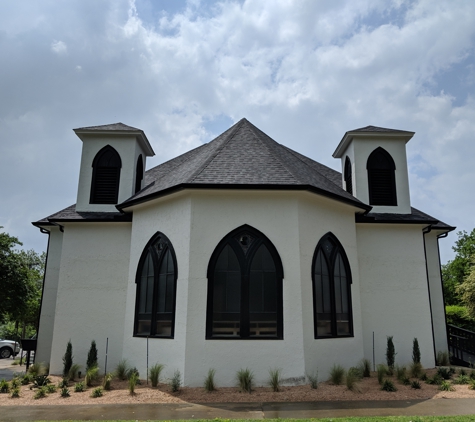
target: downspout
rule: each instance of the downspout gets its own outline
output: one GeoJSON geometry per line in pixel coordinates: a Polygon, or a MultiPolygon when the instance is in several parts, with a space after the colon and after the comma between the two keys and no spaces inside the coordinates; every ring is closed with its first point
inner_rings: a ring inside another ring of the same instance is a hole
{"type": "Polygon", "coordinates": [[[441,284],[442,293],[443,301],[444,307],[443,305],[444,310],[445,326],[446,330],[447,350],[448,351],[450,350],[449,343],[449,333],[446,314],[446,307],[444,289],[442,273],[441,266],[440,252],[439,243],[439,239],[444,238],[448,236],[448,232],[446,232],[441,234],[437,235],[437,249],[438,253],[439,269],[441,284]]]}
{"type": "Polygon", "coordinates": [[[431,322],[431,324],[433,342],[434,362],[437,363],[437,357],[435,341],[435,337],[433,317],[431,297],[430,288],[429,274],[428,267],[426,247],[425,239],[425,235],[430,232],[431,232],[432,228],[431,225],[430,225],[422,229],[423,235],[423,239],[424,251],[425,261],[426,273],[428,293],[431,322]]]}

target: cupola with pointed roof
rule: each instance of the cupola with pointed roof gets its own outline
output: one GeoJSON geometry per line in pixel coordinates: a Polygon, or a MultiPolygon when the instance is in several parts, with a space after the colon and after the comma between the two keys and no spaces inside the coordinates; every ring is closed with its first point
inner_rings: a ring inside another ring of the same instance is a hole
{"type": "Polygon", "coordinates": [[[378,213],[411,214],[411,210],[406,153],[406,143],[413,137],[414,132],[371,126],[361,128],[346,132],[333,154],[333,158],[340,158],[342,167],[342,185],[345,190],[364,203],[373,207],[371,212],[378,213]]]}
{"type": "Polygon", "coordinates": [[[106,125],[85,127],[73,130],[83,143],[76,208],[76,212],[110,212],[117,211],[115,207],[118,203],[125,201],[143,188],[144,171],[147,156],[153,156],[154,152],[145,134],[142,130],[120,123],[106,125]]]}

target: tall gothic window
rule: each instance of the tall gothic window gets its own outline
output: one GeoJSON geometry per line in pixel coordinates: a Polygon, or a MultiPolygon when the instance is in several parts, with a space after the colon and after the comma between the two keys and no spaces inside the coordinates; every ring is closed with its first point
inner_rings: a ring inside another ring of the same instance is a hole
{"type": "Polygon", "coordinates": [[[119,188],[121,164],[121,158],[115,149],[108,145],[98,152],[95,157],[92,164],[93,170],[90,203],[93,204],[117,204],[119,188]]]}
{"type": "Polygon", "coordinates": [[[396,169],[394,161],[389,153],[381,147],[377,147],[370,155],[367,162],[368,181],[369,191],[369,197],[370,205],[379,205],[396,206],[397,202],[395,178],[395,169],[396,169]]]}
{"type": "Polygon", "coordinates": [[[134,194],[140,191],[141,189],[141,185],[143,178],[143,173],[144,169],[142,155],[140,154],[138,158],[136,168],[135,187],[134,194]]]}
{"type": "Polygon", "coordinates": [[[353,195],[352,177],[352,173],[351,162],[349,158],[350,157],[346,157],[344,171],[344,178],[347,192],[353,195]]]}
{"type": "Polygon", "coordinates": [[[145,248],[139,262],[136,279],[137,286],[134,336],[143,336],[173,338],[174,334],[176,295],[177,267],[176,257],[172,244],[164,234],[159,232],[154,235],[145,248]]]}
{"type": "Polygon", "coordinates": [[[283,311],[282,292],[283,270],[281,260],[275,247],[265,235],[250,226],[245,225],[229,233],[218,245],[212,254],[208,268],[208,293],[206,339],[283,339],[283,311]]]}
{"type": "Polygon", "coordinates": [[[349,264],[343,248],[337,239],[332,233],[327,233],[319,242],[315,250],[312,267],[314,310],[314,324],[315,338],[346,337],[353,336],[351,297],[351,274],[349,264]]]}

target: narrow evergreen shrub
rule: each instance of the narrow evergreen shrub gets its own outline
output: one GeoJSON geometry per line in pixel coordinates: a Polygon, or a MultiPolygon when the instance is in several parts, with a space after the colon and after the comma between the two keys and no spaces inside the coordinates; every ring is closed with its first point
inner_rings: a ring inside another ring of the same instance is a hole
{"type": "Polygon", "coordinates": [[[395,360],[395,356],[396,354],[394,345],[393,340],[393,336],[387,336],[387,342],[386,359],[388,368],[391,372],[394,368],[395,360]]]}
{"type": "Polygon", "coordinates": [[[63,357],[63,377],[65,377],[69,376],[69,372],[73,364],[73,360],[72,347],[71,340],[68,340],[66,351],[63,357]]]}
{"type": "Polygon", "coordinates": [[[94,398],[102,397],[103,395],[103,391],[102,387],[98,387],[94,389],[91,394],[91,397],[94,398]]]}
{"type": "Polygon", "coordinates": [[[216,388],[214,378],[215,374],[215,370],[216,369],[210,368],[204,382],[204,387],[207,392],[211,392],[216,390],[216,388]]]}
{"type": "Polygon", "coordinates": [[[70,397],[70,390],[66,387],[62,387],[60,393],[61,397],[65,398],[70,397]]]}
{"type": "Polygon", "coordinates": [[[77,392],[84,392],[85,390],[85,386],[84,382],[79,382],[75,384],[74,391],[77,392]]]}
{"type": "Polygon", "coordinates": [[[309,381],[310,385],[312,389],[317,389],[318,387],[318,372],[317,370],[312,373],[306,375],[309,381]]]}
{"type": "Polygon", "coordinates": [[[243,369],[242,368],[237,371],[236,376],[239,388],[240,388],[241,392],[245,392],[250,393],[252,392],[252,387],[254,376],[254,372],[247,368],[243,369]]]}
{"type": "Polygon", "coordinates": [[[179,370],[176,370],[171,380],[170,381],[170,385],[172,392],[177,392],[180,390],[181,386],[181,374],[179,370]]]}
{"type": "Polygon", "coordinates": [[[116,367],[115,372],[117,376],[118,379],[122,380],[126,380],[127,378],[127,374],[129,370],[129,366],[127,360],[125,359],[121,359],[123,360],[120,360],[116,367]]]}
{"type": "Polygon", "coordinates": [[[386,379],[383,384],[381,388],[381,390],[389,392],[393,392],[397,391],[397,389],[392,381],[388,379],[386,379]]]}
{"type": "Polygon", "coordinates": [[[420,363],[421,359],[421,355],[419,345],[417,338],[414,338],[413,340],[413,344],[412,359],[414,364],[420,363]]]}
{"type": "Polygon", "coordinates": [[[90,348],[88,353],[86,365],[86,371],[94,367],[98,367],[98,354],[95,340],[93,340],[92,339],[90,348]]]}
{"type": "Polygon", "coordinates": [[[164,365],[156,363],[150,369],[149,374],[149,378],[153,387],[157,387],[159,382],[161,373],[164,369],[164,365]]]}
{"type": "Polygon", "coordinates": [[[275,369],[269,369],[269,378],[268,383],[274,392],[280,392],[281,374],[282,370],[278,368],[273,368],[275,369]]]}
{"type": "Polygon", "coordinates": [[[341,385],[343,381],[345,374],[345,370],[342,366],[338,364],[334,364],[330,370],[330,381],[335,385],[341,385]]]}
{"type": "Polygon", "coordinates": [[[411,388],[414,389],[421,389],[421,385],[419,381],[417,380],[415,380],[411,382],[411,388]]]}

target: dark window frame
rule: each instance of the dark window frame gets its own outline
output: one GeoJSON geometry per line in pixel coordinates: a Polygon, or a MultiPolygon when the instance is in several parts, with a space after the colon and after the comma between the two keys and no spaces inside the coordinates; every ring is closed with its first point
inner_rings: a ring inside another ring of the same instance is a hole
{"type": "Polygon", "coordinates": [[[100,150],[95,156],[92,165],[93,170],[90,193],[90,204],[117,204],[118,200],[122,162],[120,155],[114,148],[109,145],[107,145],[100,150]],[[106,181],[107,175],[103,174],[104,169],[116,169],[116,174],[112,176],[116,179],[113,181],[114,185],[109,187],[106,189],[99,187],[106,181]],[[116,165],[102,165],[101,160],[104,161],[104,156],[110,152],[112,155],[113,159],[117,161],[116,165]],[[106,197],[110,196],[110,198],[104,198],[104,194],[106,197]]]}
{"type": "Polygon", "coordinates": [[[352,309],[352,300],[351,289],[352,281],[351,270],[345,250],[337,238],[333,233],[328,232],[320,239],[315,249],[313,257],[311,270],[312,278],[313,315],[314,319],[314,339],[337,338],[345,338],[354,337],[352,309]],[[317,330],[317,326],[318,318],[317,314],[315,268],[318,252],[322,250],[323,259],[325,259],[329,273],[331,317],[331,328],[332,334],[325,336],[318,335],[317,330]],[[342,335],[338,335],[336,324],[337,320],[336,315],[335,279],[334,274],[334,263],[339,252],[345,268],[347,280],[347,301],[349,317],[349,334],[342,335]],[[334,245],[333,249],[329,256],[323,249],[324,242],[329,238],[334,245]]]}
{"type": "Polygon", "coordinates": [[[206,340],[283,340],[283,281],[284,275],[282,263],[279,253],[271,241],[262,233],[256,229],[248,225],[243,225],[227,234],[218,244],[214,250],[209,261],[207,272],[208,285],[207,300],[206,323],[206,340]],[[240,333],[240,337],[235,337],[213,335],[213,307],[214,285],[214,273],[217,261],[226,244],[230,246],[236,255],[241,269],[241,290],[240,333]],[[274,262],[276,275],[276,293],[277,333],[275,337],[265,336],[250,336],[250,314],[249,307],[250,297],[249,295],[250,285],[249,281],[251,268],[254,257],[259,248],[264,243],[274,262]],[[244,236],[250,235],[253,239],[249,247],[244,251],[236,237],[244,236]]]}
{"type": "Polygon", "coordinates": [[[143,179],[144,173],[144,166],[143,161],[142,154],[140,154],[137,160],[136,168],[135,183],[135,187],[134,194],[138,193],[141,189],[141,183],[143,179]]]}
{"type": "Polygon", "coordinates": [[[133,337],[143,337],[173,339],[175,332],[176,306],[176,297],[177,287],[178,269],[176,255],[172,244],[168,237],[161,232],[157,232],[149,241],[142,252],[137,268],[135,283],[136,283],[136,296],[133,337]],[[162,262],[168,251],[169,251],[173,261],[174,269],[173,291],[171,319],[171,332],[170,336],[160,335],[155,334],[157,317],[158,295],[159,270],[162,262]],[[151,253],[154,271],[154,283],[152,297],[152,310],[150,334],[138,334],[140,294],[142,271],[144,264],[149,253],[151,253]],[[164,247],[159,257],[153,246],[159,243],[163,243],[164,247]]]}
{"type": "Polygon", "coordinates": [[[347,156],[345,160],[344,175],[345,185],[346,191],[352,195],[353,195],[352,171],[351,165],[351,161],[348,156],[347,156]]]}
{"type": "Polygon", "coordinates": [[[392,157],[384,148],[378,146],[369,156],[367,162],[369,204],[375,206],[397,206],[397,195],[395,175],[396,166],[392,157]]]}

